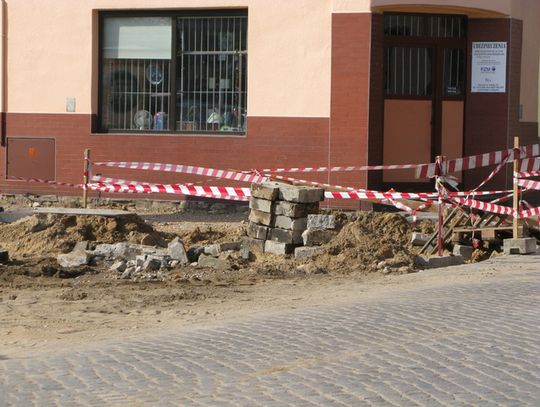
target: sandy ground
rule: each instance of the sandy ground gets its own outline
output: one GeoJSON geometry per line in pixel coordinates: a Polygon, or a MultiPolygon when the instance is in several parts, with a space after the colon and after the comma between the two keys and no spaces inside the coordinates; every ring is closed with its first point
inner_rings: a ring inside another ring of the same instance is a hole
{"type": "Polygon", "coordinates": [[[0,290],[0,349],[3,356],[24,356],[31,353],[55,350],[70,346],[81,346],[98,341],[159,331],[186,326],[203,325],[259,314],[310,306],[335,304],[384,295],[397,295],[400,290],[457,283],[477,282],[492,278],[506,278],[522,271],[532,270],[540,268],[537,262],[525,264],[499,262],[495,259],[482,263],[399,276],[359,275],[340,276],[324,275],[285,279],[247,279],[233,283],[204,281],[175,284],[128,283],[104,283],[99,276],[86,276],[85,288],[78,288],[80,280],[64,281],[60,284],[52,283],[41,277],[36,285],[2,286],[0,290]]]}
{"type": "MultiPolygon", "coordinates": [[[[407,287],[446,284],[453,281],[478,281],[488,278],[504,277],[509,272],[507,266],[497,266],[491,261],[445,271],[434,271],[403,275],[385,275],[373,271],[374,259],[369,256],[393,247],[394,255],[404,248],[394,244],[401,239],[407,242],[403,221],[394,222],[391,228],[387,218],[376,218],[374,223],[375,230],[391,229],[388,233],[375,238],[379,247],[374,247],[373,239],[365,239],[372,231],[353,228],[336,241],[336,247],[349,247],[348,251],[333,253],[317,263],[331,272],[327,274],[309,274],[281,273],[284,259],[270,258],[255,266],[249,265],[244,269],[222,272],[194,269],[178,271],[177,277],[161,282],[137,282],[113,279],[104,269],[94,268],[78,276],[48,276],[40,271],[55,260],[36,257],[36,250],[41,250],[40,255],[59,248],[51,231],[72,243],[83,238],[81,234],[87,225],[68,225],[71,234],[63,235],[66,228],[54,223],[43,229],[31,224],[19,229],[0,228],[1,245],[24,254],[19,262],[0,266],[0,356],[24,356],[29,354],[89,344],[95,342],[188,326],[213,324],[221,321],[303,307],[352,301],[359,298],[391,294],[407,287]],[[15,231],[21,235],[14,239],[15,231]],[[35,242],[45,243],[38,247],[35,242]]],[[[206,213],[147,213],[142,216],[160,233],[179,236],[188,244],[238,240],[245,223],[246,213],[218,214],[211,216],[206,213]]],[[[118,227],[102,222],[98,225],[104,237],[111,239],[118,227]]],[[[22,209],[13,204],[10,209],[22,209]]],[[[136,232],[131,238],[140,238],[136,232]]]]}

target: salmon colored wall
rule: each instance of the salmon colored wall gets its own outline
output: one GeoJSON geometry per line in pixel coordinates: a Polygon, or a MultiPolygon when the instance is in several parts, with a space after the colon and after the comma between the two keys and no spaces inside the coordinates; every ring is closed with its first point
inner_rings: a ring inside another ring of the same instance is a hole
{"type": "Polygon", "coordinates": [[[330,0],[318,1],[315,8],[312,0],[94,0],[8,0],[7,4],[8,16],[8,112],[61,113],[66,112],[66,97],[76,97],[77,113],[96,113],[95,82],[96,63],[92,46],[96,38],[95,11],[108,9],[213,8],[247,7],[249,11],[248,52],[248,112],[250,116],[295,117],[328,117],[330,108],[331,9],[330,0]]]}

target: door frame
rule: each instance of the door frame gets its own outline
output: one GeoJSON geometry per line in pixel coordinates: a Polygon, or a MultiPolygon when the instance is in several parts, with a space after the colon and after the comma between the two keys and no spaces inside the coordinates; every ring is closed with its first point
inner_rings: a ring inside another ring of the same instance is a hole
{"type": "MultiPolygon", "coordinates": [[[[465,133],[467,94],[469,80],[468,75],[468,29],[465,25],[465,35],[461,38],[450,38],[430,37],[425,35],[419,36],[396,36],[386,35],[383,31],[383,69],[386,70],[387,59],[387,48],[394,47],[427,48],[432,50],[433,56],[431,69],[432,73],[432,93],[431,97],[432,103],[431,134],[431,162],[435,161],[436,156],[441,154],[442,146],[442,139],[443,101],[464,101],[463,117],[462,146],[465,142],[465,133]],[[444,81],[444,50],[449,49],[464,49],[464,56],[463,67],[464,83],[462,94],[458,96],[445,96],[444,81]]],[[[434,182],[402,182],[386,183],[381,175],[382,188],[386,189],[397,186],[402,191],[424,191],[433,189],[434,182]]],[[[384,151],[384,136],[385,132],[384,125],[384,101],[388,99],[401,100],[429,100],[429,97],[399,96],[387,96],[383,79],[382,88],[383,111],[381,128],[382,132],[382,147],[384,151]]],[[[398,16],[421,16],[425,18],[432,16],[443,16],[462,17],[467,25],[468,19],[467,15],[455,14],[384,12],[383,18],[388,15],[398,16]]],[[[384,163],[384,152],[380,155],[384,163]]]]}

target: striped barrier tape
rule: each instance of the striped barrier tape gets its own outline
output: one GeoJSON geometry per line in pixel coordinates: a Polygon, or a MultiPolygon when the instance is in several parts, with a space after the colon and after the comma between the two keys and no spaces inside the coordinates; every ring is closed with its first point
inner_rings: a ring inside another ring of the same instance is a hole
{"type": "Polygon", "coordinates": [[[520,170],[521,173],[526,173],[533,172],[537,173],[540,172],[540,157],[536,157],[538,158],[528,158],[524,159],[521,161],[520,170]]]}
{"type": "Polygon", "coordinates": [[[408,169],[415,169],[421,166],[425,166],[429,164],[405,164],[401,165],[386,165],[364,166],[340,166],[328,167],[324,166],[320,167],[295,167],[283,168],[263,169],[258,171],[264,173],[306,173],[329,172],[346,172],[370,170],[385,170],[408,169]]]}
{"type": "Polygon", "coordinates": [[[117,168],[135,170],[155,171],[181,173],[224,179],[242,182],[259,183],[266,181],[268,177],[255,173],[244,173],[236,171],[222,170],[210,168],[186,165],[140,162],[94,162],[93,165],[103,167],[117,168]]]}
{"type": "Polygon", "coordinates": [[[507,215],[514,216],[514,212],[513,208],[499,205],[487,202],[464,198],[455,197],[451,197],[447,199],[449,199],[459,204],[459,205],[466,206],[486,212],[501,214],[507,215]]]}
{"type": "Polygon", "coordinates": [[[34,183],[43,183],[55,186],[61,186],[73,188],[78,188],[82,189],[83,188],[83,184],[74,184],[70,183],[47,180],[36,178],[25,178],[14,176],[8,176],[7,180],[8,179],[23,181],[34,183]]]}
{"type": "Polygon", "coordinates": [[[525,178],[536,177],[540,176],[540,171],[534,171],[532,172],[520,172],[518,173],[514,172],[514,178],[525,178]]]}
{"type": "MultiPolygon", "coordinates": [[[[526,159],[530,157],[536,157],[540,155],[540,144],[533,144],[535,145],[523,146],[518,149],[510,149],[461,158],[449,160],[444,163],[445,167],[445,173],[452,173],[499,164],[504,160],[508,161],[516,158],[521,159],[526,159]],[[517,155],[515,150],[520,151],[517,155]]],[[[417,166],[416,178],[433,178],[436,174],[436,163],[430,163],[430,164],[417,166]]]]}
{"type": "Polygon", "coordinates": [[[519,186],[525,189],[532,190],[540,190],[540,182],[529,180],[522,179],[518,179],[516,182],[519,186]]]}

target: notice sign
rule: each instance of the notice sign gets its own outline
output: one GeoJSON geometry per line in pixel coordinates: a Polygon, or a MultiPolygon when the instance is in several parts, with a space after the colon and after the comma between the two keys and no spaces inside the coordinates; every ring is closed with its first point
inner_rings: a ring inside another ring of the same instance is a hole
{"type": "Polygon", "coordinates": [[[472,42],[472,79],[471,88],[473,93],[502,93],[506,92],[506,78],[507,56],[507,42],[472,42]]]}

